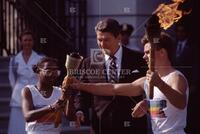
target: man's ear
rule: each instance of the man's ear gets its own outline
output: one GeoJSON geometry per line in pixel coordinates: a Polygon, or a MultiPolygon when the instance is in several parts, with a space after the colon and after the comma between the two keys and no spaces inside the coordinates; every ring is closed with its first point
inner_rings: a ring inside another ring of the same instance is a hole
{"type": "Polygon", "coordinates": [[[117,39],[121,42],[122,35],[120,33],[117,37],[117,39]]]}

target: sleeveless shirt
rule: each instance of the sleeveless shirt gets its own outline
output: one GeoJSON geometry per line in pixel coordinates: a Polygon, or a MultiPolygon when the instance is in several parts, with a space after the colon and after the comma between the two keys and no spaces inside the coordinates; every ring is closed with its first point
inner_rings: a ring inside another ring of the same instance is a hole
{"type": "MultiPolygon", "coordinates": [[[[46,114],[41,118],[31,122],[27,122],[26,125],[26,130],[28,133],[29,134],[46,134],[44,133],[53,134],[59,134],[61,131],[61,123],[56,129],[54,126],[55,114],[52,112],[50,112],[46,114]]],[[[26,88],[27,86],[30,90],[32,96],[33,104],[35,108],[36,109],[47,106],[54,103],[55,102],[60,98],[61,94],[61,89],[58,87],[53,87],[53,90],[51,96],[48,98],[43,97],[42,95],[35,86],[36,85],[27,85],[26,88]]]]}
{"type": "MultiPolygon", "coordinates": [[[[165,95],[156,87],[154,87],[154,95],[153,100],[158,100],[158,99],[167,101],[166,102],[166,107],[163,108],[162,114],[164,114],[164,117],[160,118],[159,117],[153,118],[151,118],[152,128],[154,134],[163,134],[161,133],[168,134],[185,134],[184,129],[186,125],[187,106],[188,101],[189,87],[187,86],[186,94],[187,98],[187,102],[185,108],[183,109],[179,109],[172,105],[165,95]]],[[[177,73],[179,75],[183,76],[185,80],[185,78],[184,75],[180,72],[176,70],[163,77],[161,77],[162,80],[167,83],[167,81],[171,78],[173,73],[177,73]]],[[[144,89],[147,96],[148,85],[146,80],[144,84],[144,89]]]]}

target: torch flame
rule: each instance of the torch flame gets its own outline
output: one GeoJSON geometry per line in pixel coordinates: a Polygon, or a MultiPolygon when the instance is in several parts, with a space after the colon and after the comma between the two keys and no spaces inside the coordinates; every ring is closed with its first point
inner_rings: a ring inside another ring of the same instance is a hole
{"type": "Polygon", "coordinates": [[[163,4],[163,3],[158,6],[158,8],[153,12],[156,13],[159,18],[159,22],[161,27],[166,30],[167,29],[175,22],[176,22],[184,15],[188,14],[193,10],[187,11],[189,12],[185,11],[179,10],[178,9],[179,4],[184,2],[186,0],[171,0],[174,2],[170,4],[163,4]]]}

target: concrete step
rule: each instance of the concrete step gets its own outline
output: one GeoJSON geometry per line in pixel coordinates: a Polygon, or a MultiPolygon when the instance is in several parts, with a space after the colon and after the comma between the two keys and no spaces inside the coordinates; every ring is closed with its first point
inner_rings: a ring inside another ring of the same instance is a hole
{"type": "Polygon", "coordinates": [[[4,57],[0,56],[0,69],[7,69],[9,64],[10,58],[11,57],[4,57]]]}
{"type": "Polygon", "coordinates": [[[9,83],[8,74],[8,69],[10,57],[0,57],[0,107],[1,105],[0,112],[0,134],[7,134],[8,124],[9,120],[10,108],[9,106],[11,93],[11,88],[9,83]]]}
{"type": "Polygon", "coordinates": [[[1,83],[4,84],[9,84],[9,80],[8,75],[9,74],[8,69],[0,69],[0,85],[1,83]]]}
{"type": "Polygon", "coordinates": [[[0,107],[1,105],[0,113],[9,113],[10,112],[10,108],[9,104],[10,102],[10,98],[8,97],[4,98],[0,98],[0,107]]]}
{"type": "Polygon", "coordinates": [[[1,130],[0,128],[0,134],[7,134],[7,130],[1,130]]]}
{"type": "Polygon", "coordinates": [[[0,83],[0,98],[3,98],[10,97],[12,92],[11,88],[9,84],[0,83]]]}
{"type": "Polygon", "coordinates": [[[0,134],[7,134],[8,125],[9,121],[9,113],[3,113],[5,114],[0,113],[0,134]]]}

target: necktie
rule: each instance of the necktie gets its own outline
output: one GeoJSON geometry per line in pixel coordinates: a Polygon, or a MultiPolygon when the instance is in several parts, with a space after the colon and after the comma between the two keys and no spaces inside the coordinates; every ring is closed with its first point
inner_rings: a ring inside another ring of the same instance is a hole
{"type": "Polygon", "coordinates": [[[176,53],[176,54],[178,58],[181,54],[182,50],[182,43],[178,43],[176,53]]]}
{"type": "Polygon", "coordinates": [[[109,68],[109,82],[112,83],[117,83],[118,81],[117,70],[116,61],[116,57],[110,57],[111,60],[109,68]]]}

